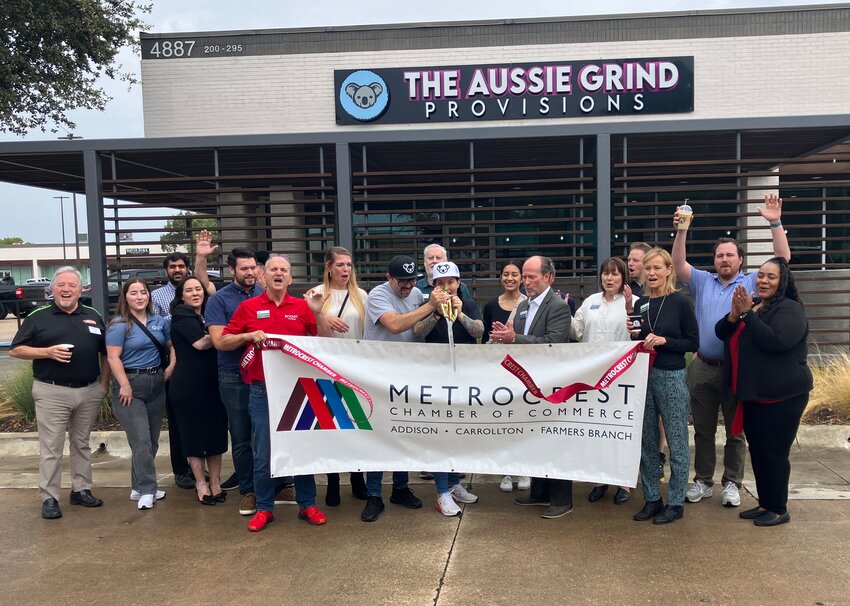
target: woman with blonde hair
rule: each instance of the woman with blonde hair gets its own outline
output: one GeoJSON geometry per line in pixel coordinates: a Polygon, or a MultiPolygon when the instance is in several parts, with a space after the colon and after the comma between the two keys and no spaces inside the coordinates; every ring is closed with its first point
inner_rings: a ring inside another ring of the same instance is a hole
{"type": "MultiPolygon", "coordinates": [[[[336,338],[361,339],[363,335],[367,293],[358,285],[350,251],[340,246],[333,246],[326,253],[323,283],[313,288],[310,292],[322,294],[324,298],[323,313],[332,331],[331,336],[336,338]]],[[[328,486],[326,496],[326,505],[331,506],[340,505],[339,482],[339,474],[328,474],[328,486]]],[[[365,481],[362,473],[351,473],[351,481],[352,491],[358,499],[365,500],[367,496],[365,481]]]]}
{"type": "Polygon", "coordinates": [[[673,263],[670,253],[660,248],[652,248],[644,257],[644,293],[631,310],[627,301],[626,310],[629,315],[637,314],[641,316],[638,338],[643,340],[644,348],[656,351],[654,364],[648,376],[642,435],[640,473],[646,502],[642,510],[632,518],[637,521],[653,520],[653,524],[669,524],[682,517],[689,470],[688,417],[690,398],[685,382],[686,352],[695,352],[699,345],[698,326],[693,306],[687,298],[676,290],[673,263]],[[661,470],[658,447],[659,436],[657,417],[659,413],[666,433],[670,455],[671,476],[668,486],[668,505],[664,506],[660,491],[661,470]]]}

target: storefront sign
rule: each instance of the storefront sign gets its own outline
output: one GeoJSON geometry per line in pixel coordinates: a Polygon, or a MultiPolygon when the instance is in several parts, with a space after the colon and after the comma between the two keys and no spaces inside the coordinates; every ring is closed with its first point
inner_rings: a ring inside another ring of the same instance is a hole
{"type": "Polygon", "coordinates": [[[583,344],[530,345],[459,345],[455,347],[457,369],[453,371],[448,344],[401,343],[271,335],[262,353],[269,404],[273,476],[366,470],[403,471],[408,470],[453,471],[550,477],[634,487],[638,473],[643,415],[649,355],[638,351],[634,342],[583,344]]]}
{"type": "Polygon", "coordinates": [[[452,122],[457,121],[534,119],[692,112],[693,108],[693,57],[662,58],[456,66],[343,70],[335,70],[336,124],[452,122]]]}

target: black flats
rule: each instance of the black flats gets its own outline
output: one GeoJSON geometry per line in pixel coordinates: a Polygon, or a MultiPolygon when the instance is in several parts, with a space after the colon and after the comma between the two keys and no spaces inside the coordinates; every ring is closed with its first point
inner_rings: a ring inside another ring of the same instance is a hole
{"type": "Polygon", "coordinates": [[[588,496],[588,502],[596,502],[602,499],[606,494],[608,489],[608,485],[601,485],[593,488],[588,496]]]}
{"type": "Polygon", "coordinates": [[[613,501],[615,505],[620,505],[626,502],[630,499],[630,492],[620,487],[615,494],[613,501]]]}

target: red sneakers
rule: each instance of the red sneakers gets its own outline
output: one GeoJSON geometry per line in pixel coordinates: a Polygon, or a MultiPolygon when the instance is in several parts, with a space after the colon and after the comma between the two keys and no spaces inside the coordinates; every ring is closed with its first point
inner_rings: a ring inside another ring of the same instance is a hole
{"type": "Polygon", "coordinates": [[[269,522],[275,521],[272,511],[258,511],[248,523],[248,530],[252,532],[257,532],[263,530],[269,522]]]}
{"type": "Polygon", "coordinates": [[[312,525],[324,525],[327,521],[327,516],[314,505],[313,505],[305,509],[299,509],[298,518],[306,521],[312,525]]]}

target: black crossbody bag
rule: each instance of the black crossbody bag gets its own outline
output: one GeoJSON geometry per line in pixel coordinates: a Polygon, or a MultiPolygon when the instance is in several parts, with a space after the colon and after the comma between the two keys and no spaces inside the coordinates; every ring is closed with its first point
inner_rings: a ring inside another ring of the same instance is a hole
{"type": "Polygon", "coordinates": [[[149,330],[134,316],[131,317],[134,322],[152,342],[156,347],[159,353],[160,359],[160,368],[166,368],[169,363],[169,353],[165,346],[159,342],[149,330]]]}

